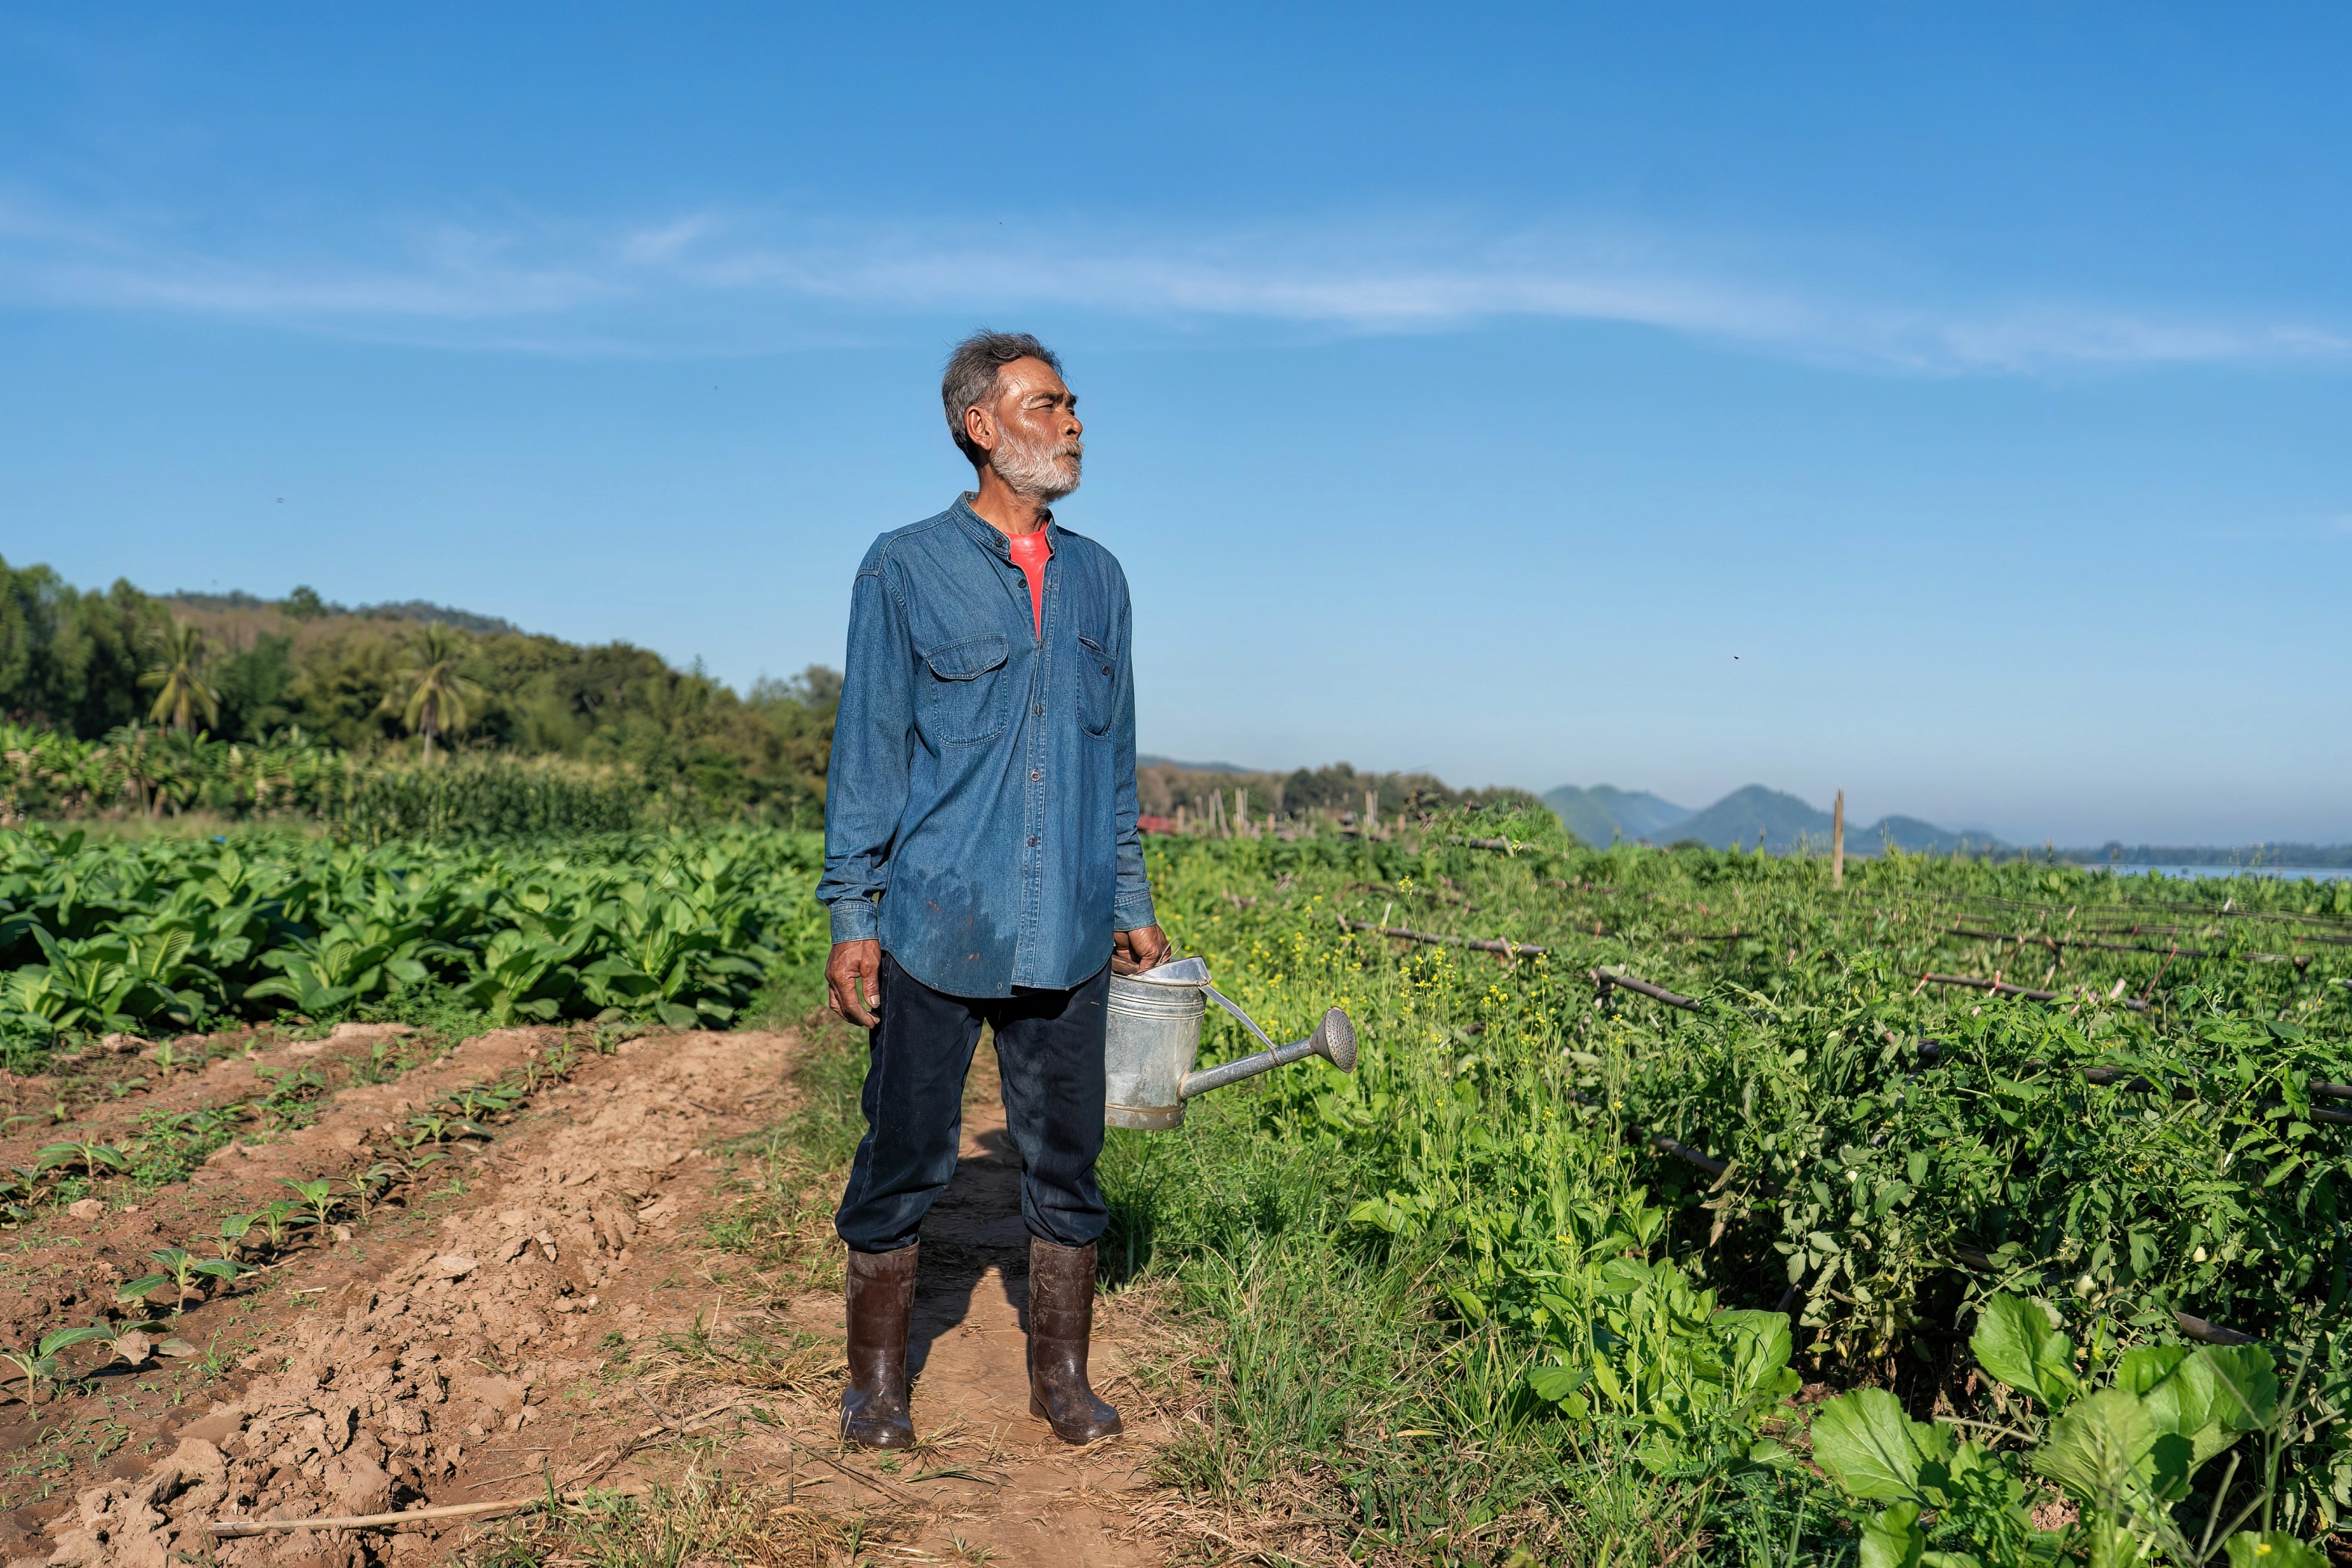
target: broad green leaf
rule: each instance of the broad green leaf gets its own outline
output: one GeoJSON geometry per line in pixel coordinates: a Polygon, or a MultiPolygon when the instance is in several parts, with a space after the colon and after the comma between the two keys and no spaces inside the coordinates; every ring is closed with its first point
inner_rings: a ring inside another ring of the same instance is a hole
{"type": "Polygon", "coordinates": [[[2139,1348],[2126,1352],[2118,1362],[2115,1383],[2116,1386],[2137,1395],[2147,1395],[2172,1373],[2190,1354],[2190,1347],[2179,1345],[2157,1345],[2139,1348]]]}
{"type": "Polygon", "coordinates": [[[2246,1531],[2230,1537],[2224,1545],[2230,1568],[2328,1568],[2329,1558],[2316,1548],[2281,1531],[2263,1533],[2246,1531]]]}
{"type": "Polygon", "coordinates": [[[1864,1523],[1861,1531],[1859,1546],[1860,1568],[1919,1568],[1926,1543],[1926,1533],[1917,1522],[1921,1507],[1916,1502],[1903,1501],[1887,1508],[1864,1523]]]}
{"type": "Polygon", "coordinates": [[[2137,1534],[2114,1519],[2095,1514],[2084,1525],[2081,1537],[2085,1549],[2083,1560],[2086,1568],[2135,1568],[2147,1561],[2146,1547],[2137,1534]]]}
{"type": "Polygon", "coordinates": [[[2194,1449],[2191,1464],[2201,1463],[2227,1449],[2245,1431],[2260,1428],[2274,1414],[2277,1390],[2268,1352],[2258,1346],[2202,1347],[2179,1358],[2178,1366],[2146,1393],[2144,1403],[2149,1418],[2158,1430],[2189,1440],[2194,1449]]]}
{"type": "Polygon", "coordinates": [[[2009,1387],[2032,1395],[2053,1409],[2062,1406],[2080,1385],[2074,1369],[2074,1346],[2053,1327],[2045,1310],[2037,1302],[2016,1295],[2000,1294],[1986,1303],[1969,1345],[1983,1369],[2009,1387]]]}
{"type": "Polygon", "coordinates": [[[2227,1394],[2216,1406],[2226,1427],[2236,1432],[2253,1431],[2268,1426],[2277,1414],[2279,1389],[2272,1353],[2262,1345],[2201,1346],[2190,1359],[2192,1364],[2209,1372],[2227,1394]]]}
{"type": "Polygon", "coordinates": [[[2067,1490],[2080,1503],[2111,1510],[2143,1489],[2142,1470],[2162,1432],[2150,1418],[2140,1398],[2112,1387],[2087,1395],[2073,1404],[2054,1421],[2032,1461],[2035,1468],[2067,1490]]]}
{"type": "Polygon", "coordinates": [[[45,1336],[38,1342],[37,1354],[45,1358],[70,1346],[112,1337],[114,1331],[110,1327],[90,1326],[58,1331],[45,1336]]]}
{"type": "Polygon", "coordinates": [[[1811,1436],[1816,1460],[1851,1497],[1871,1500],[1917,1500],[1921,1468],[1927,1462],[1945,1460],[1950,1450],[1950,1436],[1938,1429],[1909,1419],[1894,1395],[1885,1390],[1865,1389],[1826,1401],[1813,1419],[1811,1436]]]}
{"type": "Polygon", "coordinates": [[[1736,1398],[1768,1387],[1786,1366],[1792,1350],[1791,1333],[1787,1314],[1750,1310],[1732,1310],[1717,1313],[1711,1321],[1725,1347],[1727,1391],[1736,1398]]]}
{"type": "Polygon", "coordinates": [[[1553,1404],[1561,1403],[1583,1386],[1591,1378],[1590,1369],[1552,1364],[1531,1369],[1526,1377],[1529,1387],[1539,1398],[1553,1404]]]}

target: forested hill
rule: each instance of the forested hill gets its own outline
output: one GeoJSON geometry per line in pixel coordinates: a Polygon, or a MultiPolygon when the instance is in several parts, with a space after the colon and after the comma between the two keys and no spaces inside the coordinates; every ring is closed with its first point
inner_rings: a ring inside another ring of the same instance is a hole
{"type": "Polygon", "coordinates": [[[653,784],[670,779],[705,795],[751,802],[820,799],[840,680],[816,666],[792,680],[761,682],[746,695],[623,642],[585,646],[520,631],[500,619],[412,603],[347,610],[304,588],[274,601],[246,594],[153,595],[120,580],[106,591],[76,589],[45,565],[16,567],[0,559],[0,718],[95,740],[131,724],[171,720],[157,709],[172,668],[181,666],[197,691],[187,721],[223,741],[257,742],[296,731],[358,753],[391,753],[419,745],[412,700],[423,673],[445,663],[448,694],[438,726],[447,748],[568,757],[631,769],[653,784]]]}

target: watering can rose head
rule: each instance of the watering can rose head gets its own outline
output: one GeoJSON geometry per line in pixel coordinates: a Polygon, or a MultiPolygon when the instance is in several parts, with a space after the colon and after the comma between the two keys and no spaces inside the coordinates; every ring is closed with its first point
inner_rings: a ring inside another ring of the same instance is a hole
{"type": "Polygon", "coordinates": [[[1278,1046],[1237,1005],[1214,989],[1204,960],[1195,957],[1170,961],[1135,975],[1114,974],[1110,984],[1106,1036],[1107,1124],[1153,1131],[1181,1126],[1186,1100],[1309,1056],[1319,1056],[1344,1071],[1354,1071],[1358,1045],[1352,1022],[1342,1009],[1331,1007],[1313,1032],[1303,1039],[1278,1046]],[[1212,1000],[1233,1016],[1262,1043],[1265,1048],[1221,1067],[1194,1071],[1206,1005],[1212,1000]]]}

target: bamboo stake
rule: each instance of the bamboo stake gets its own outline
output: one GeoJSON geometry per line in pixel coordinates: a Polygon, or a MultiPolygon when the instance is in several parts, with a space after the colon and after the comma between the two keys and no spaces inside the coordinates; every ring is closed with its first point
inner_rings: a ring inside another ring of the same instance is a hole
{"type": "Polygon", "coordinates": [[[1836,794],[1833,808],[1832,868],[1833,887],[1842,887],[1844,858],[1844,808],[1843,789],[1839,789],[1836,794]]]}
{"type": "Polygon", "coordinates": [[[231,1538],[306,1530],[382,1528],[412,1521],[463,1517],[546,1504],[547,1495],[544,1491],[529,1497],[497,1501],[440,1506],[418,1510],[357,1516],[336,1516],[295,1520],[243,1520],[214,1521],[208,1528],[215,1537],[231,1538]]]}

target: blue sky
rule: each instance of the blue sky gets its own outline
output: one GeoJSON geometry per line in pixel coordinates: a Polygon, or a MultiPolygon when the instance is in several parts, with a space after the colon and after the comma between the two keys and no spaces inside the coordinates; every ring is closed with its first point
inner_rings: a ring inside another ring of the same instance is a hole
{"type": "Polygon", "coordinates": [[[854,8],[513,6],[14,8],[0,29],[0,552],[79,581],[448,601],[577,639],[629,639],[738,682],[840,658],[849,574],[873,533],[936,510],[966,481],[935,402],[944,347],[974,323],[1032,328],[1061,348],[1089,418],[1088,481],[1061,514],[1120,553],[1135,589],[1142,744],[1181,757],[1433,769],[1455,783],[1619,783],[1698,805],[1748,781],[2037,841],[2351,839],[2352,313],[2352,16],[2332,6],[1308,7],[854,8]]]}

